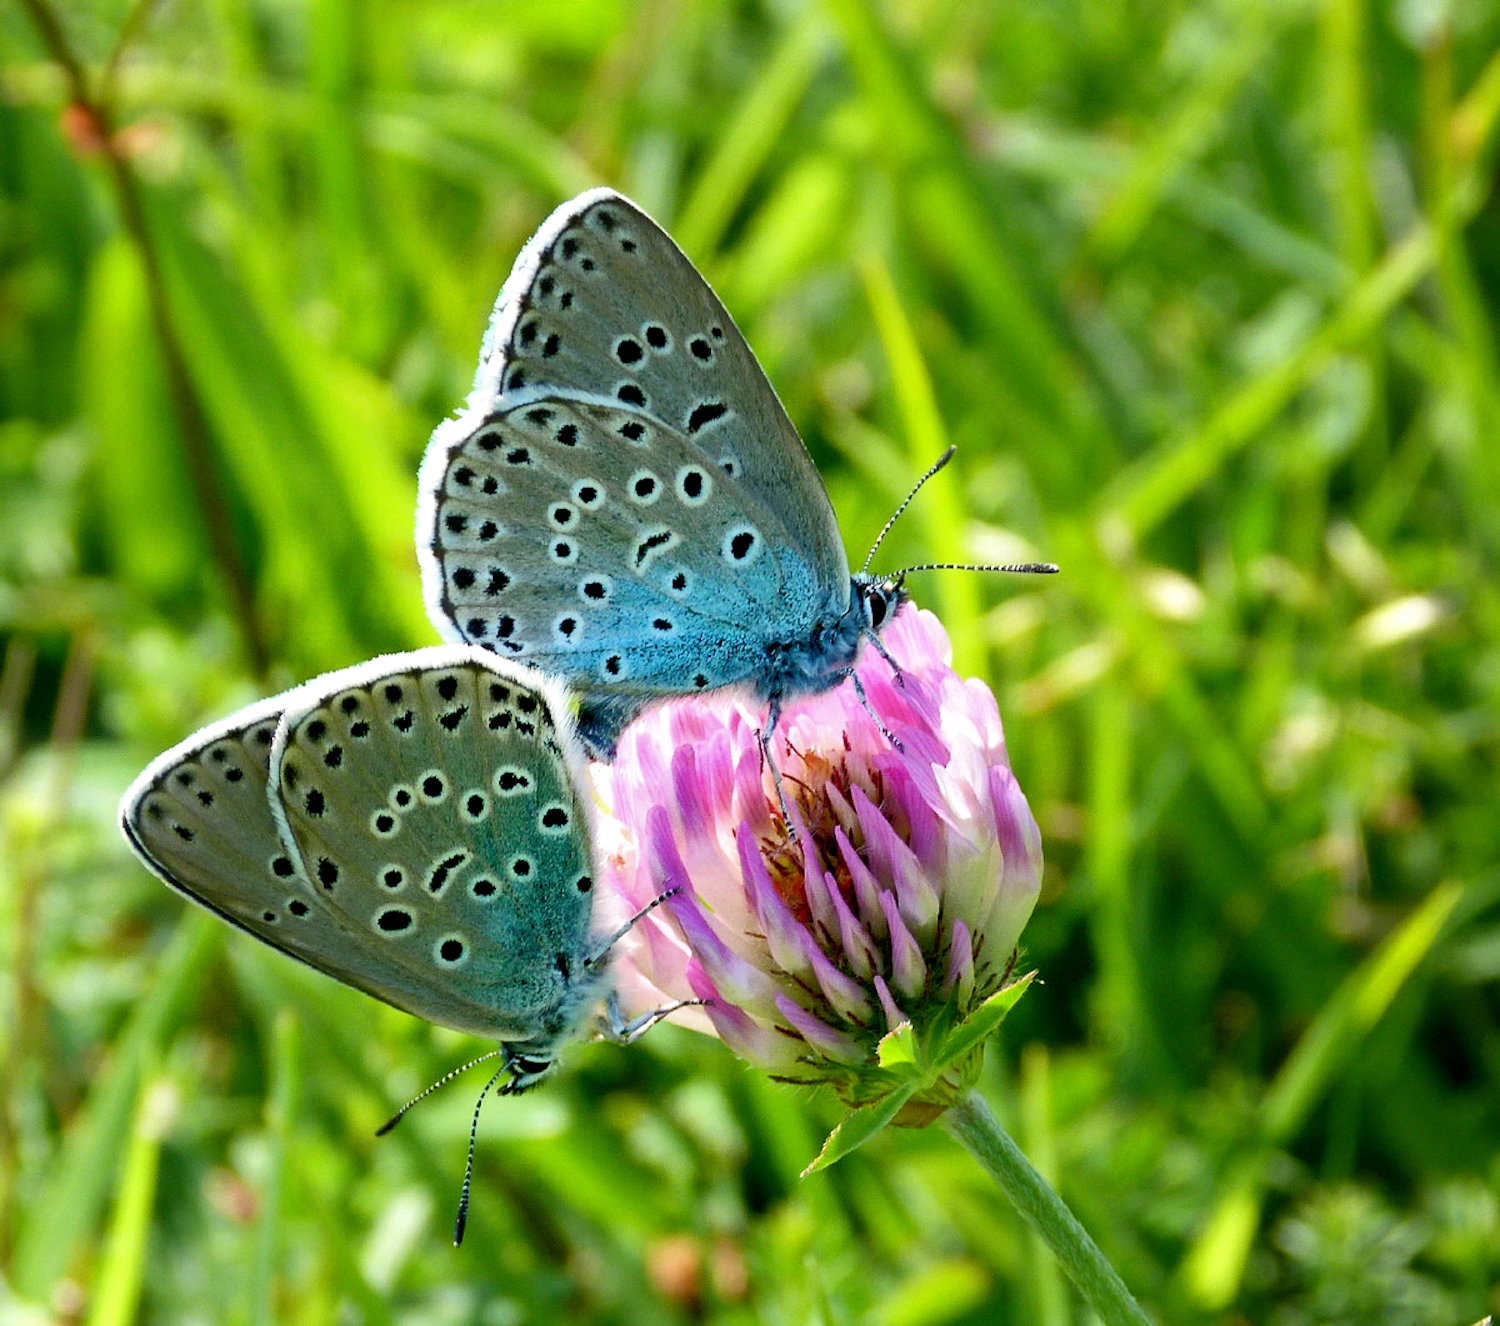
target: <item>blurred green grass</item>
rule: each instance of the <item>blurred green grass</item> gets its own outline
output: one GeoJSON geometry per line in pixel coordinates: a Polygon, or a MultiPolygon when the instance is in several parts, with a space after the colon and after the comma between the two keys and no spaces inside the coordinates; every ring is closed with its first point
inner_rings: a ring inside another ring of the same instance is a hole
{"type": "Polygon", "coordinates": [[[1497,813],[1500,211],[1494,197],[1500,4],[1347,0],[715,5],[676,0],[357,5],[350,0],[222,0],[171,9],[99,0],[49,10],[116,119],[200,429],[184,416],[152,307],[153,287],[109,168],[23,6],[0,11],[0,962],[0,1321],[1080,1322],[1083,1314],[1013,1215],[942,1135],[892,1134],[812,1181],[796,1178],[836,1115],[828,1102],[759,1081],[706,1039],[665,1027],[631,1050],[581,1049],[559,1082],[485,1114],[469,1241],[446,1246],[471,1097],[451,1092],[376,1145],[372,1128],[470,1045],[364,1000],[189,912],[131,861],[112,824],[117,794],[154,752],[255,695],[383,650],[429,643],[410,543],[416,464],[428,431],[466,391],[486,311],[521,242],[557,201],[594,182],[617,184],[665,221],[719,287],[820,461],[855,559],[946,437],[960,456],[894,532],[881,563],[1025,554],[1059,560],[1065,574],[1042,583],[918,576],[917,597],[942,612],[962,663],[997,686],[1016,765],[1048,838],[1046,891],[1026,941],[1042,977],[989,1057],[985,1092],[1162,1321],[1467,1322],[1500,1307],[1500,817],[1497,813]]]}

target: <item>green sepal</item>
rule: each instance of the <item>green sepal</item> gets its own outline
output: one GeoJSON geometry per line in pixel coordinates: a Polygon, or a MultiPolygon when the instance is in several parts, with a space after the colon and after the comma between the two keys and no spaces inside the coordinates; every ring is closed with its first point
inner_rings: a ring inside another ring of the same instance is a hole
{"type": "Polygon", "coordinates": [[[947,1035],[932,1057],[931,1071],[936,1074],[975,1051],[994,1033],[1034,980],[1036,972],[1032,971],[1014,981],[989,997],[967,1018],[947,1035]]]}
{"type": "Polygon", "coordinates": [[[803,1178],[828,1167],[866,1142],[887,1126],[907,1103],[924,1085],[922,1077],[913,1076],[898,1086],[880,1101],[854,1110],[829,1134],[817,1156],[802,1173],[803,1178]]]}

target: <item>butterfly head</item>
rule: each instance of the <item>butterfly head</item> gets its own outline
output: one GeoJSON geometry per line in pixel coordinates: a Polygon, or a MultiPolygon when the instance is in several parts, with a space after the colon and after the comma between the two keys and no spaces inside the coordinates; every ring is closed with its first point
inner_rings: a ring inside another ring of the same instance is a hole
{"type": "Polygon", "coordinates": [[[509,1095],[520,1094],[537,1086],[555,1071],[557,1060],[551,1047],[536,1040],[506,1044],[502,1047],[503,1068],[510,1073],[510,1080],[500,1089],[500,1094],[509,1095]]]}
{"type": "Polygon", "coordinates": [[[909,596],[904,586],[904,571],[894,575],[885,577],[871,576],[861,573],[853,576],[853,590],[862,610],[864,629],[879,634],[909,596]]]}

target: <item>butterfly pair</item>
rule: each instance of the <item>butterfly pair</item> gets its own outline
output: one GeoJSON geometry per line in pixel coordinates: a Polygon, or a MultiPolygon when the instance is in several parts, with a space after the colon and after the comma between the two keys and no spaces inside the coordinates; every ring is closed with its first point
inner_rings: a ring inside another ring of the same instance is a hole
{"type": "Polygon", "coordinates": [[[787,699],[836,686],[904,599],[900,580],[850,572],[831,505],[815,467],[753,355],[717,297],[663,230],[620,194],[596,189],[559,208],[522,251],[498,298],[466,411],[436,429],[420,471],[417,544],[430,615],[457,645],[392,657],[324,676],[203,730],[153,763],[124,797],[121,822],[133,847],[166,882],[260,939],[359,989],[433,1022],[497,1039],[512,1091],[534,1084],[604,1003],[603,1029],[621,1037],[639,1031],[614,1006],[592,901],[596,870],[583,756],[611,760],[624,727],[659,699],[738,685],[766,704],[765,744],[787,699]]]}

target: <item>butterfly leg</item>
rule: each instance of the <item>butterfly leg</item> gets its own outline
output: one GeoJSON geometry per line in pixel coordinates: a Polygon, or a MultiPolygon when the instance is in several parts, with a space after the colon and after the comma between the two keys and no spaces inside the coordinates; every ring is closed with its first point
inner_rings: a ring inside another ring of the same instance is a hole
{"type": "Polygon", "coordinates": [[[709,1001],[705,999],[680,1000],[626,1020],[620,1007],[617,993],[612,991],[607,1002],[601,1030],[608,1039],[619,1044],[630,1044],[641,1036],[658,1022],[672,1013],[684,1008],[706,1005],[709,1001]]]}
{"type": "Polygon", "coordinates": [[[858,675],[851,669],[847,674],[852,682],[857,698],[864,709],[874,721],[881,733],[896,751],[904,753],[905,747],[898,737],[888,728],[870,702],[858,675]]]}
{"type": "Polygon", "coordinates": [[[682,891],[680,887],[673,887],[656,896],[621,926],[598,947],[593,954],[585,959],[585,967],[593,967],[604,958],[618,941],[624,937],[635,925],[658,906],[682,891]]]}
{"type": "Polygon", "coordinates": [[[781,714],[781,702],[778,696],[770,700],[768,706],[767,721],[759,736],[763,763],[770,768],[780,810],[790,839],[794,844],[797,840],[796,828],[790,812],[782,776],[771,747],[771,740],[781,714]]]}
{"type": "Polygon", "coordinates": [[[896,684],[904,688],[905,683],[903,670],[891,654],[877,632],[867,628],[861,634],[869,640],[872,646],[886,662],[892,670],[896,684]]]}

